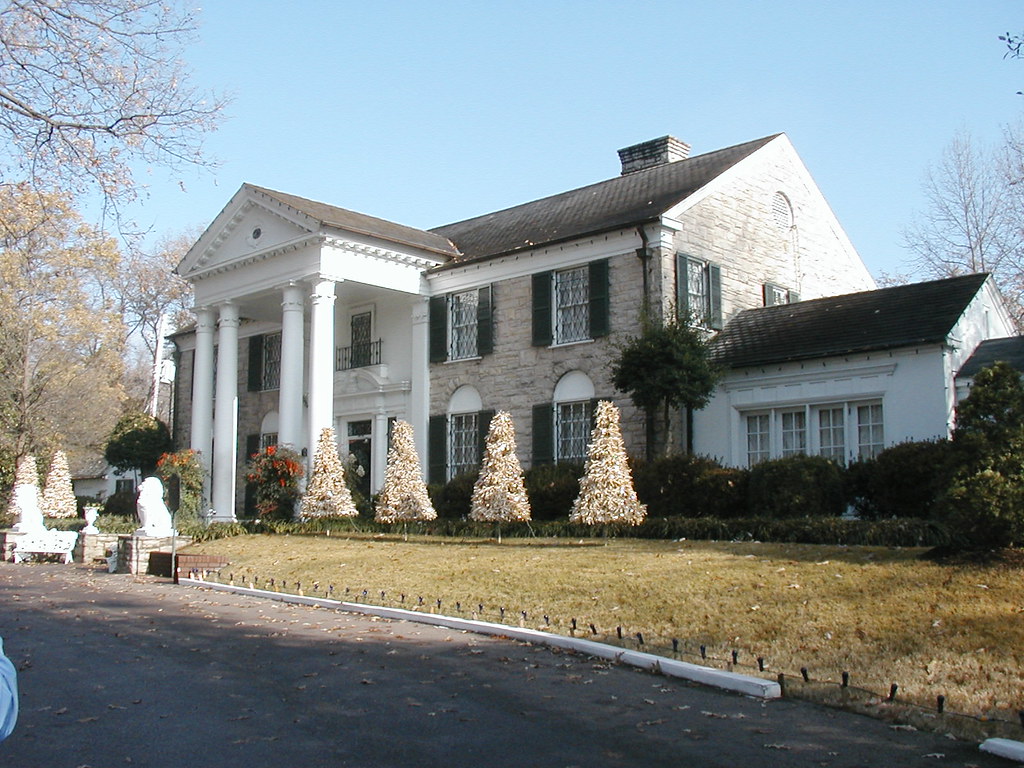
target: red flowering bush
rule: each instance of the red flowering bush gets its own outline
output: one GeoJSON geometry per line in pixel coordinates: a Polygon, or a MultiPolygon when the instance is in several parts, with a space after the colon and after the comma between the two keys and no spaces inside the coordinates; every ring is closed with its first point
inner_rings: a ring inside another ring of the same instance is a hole
{"type": "Polygon", "coordinates": [[[289,520],[293,518],[295,504],[299,497],[299,480],[304,473],[301,458],[295,451],[281,446],[269,446],[264,451],[252,455],[248,464],[247,481],[255,486],[256,505],[259,516],[266,519],[289,520]]]}

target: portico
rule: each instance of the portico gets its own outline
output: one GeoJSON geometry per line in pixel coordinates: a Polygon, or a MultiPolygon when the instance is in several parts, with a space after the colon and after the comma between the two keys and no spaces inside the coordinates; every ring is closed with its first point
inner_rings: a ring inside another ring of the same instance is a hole
{"type": "Polygon", "coordinates": [[[182,356],[191,358],[190,447],[198,452],[208,475],[207,491],[214,521],[234,520],[244,501],[244,468],[249,454],[272,444],[287,445],[308,458],[323,427],[335,427],[344,454],[350,436],[359,435],[371,491],[377,491],[383,478],[389,425],[396,417],[412,422],[419,441],[425,441],[429,383],[427,367],[426,290],[422,272],[454,255],[454,247],[440,236],[244,184],[179,265],[178,272],[195,286],[196,332],[178,342],[182,356]],[[275,422],[277,432],[264,431],[275,422]]]}

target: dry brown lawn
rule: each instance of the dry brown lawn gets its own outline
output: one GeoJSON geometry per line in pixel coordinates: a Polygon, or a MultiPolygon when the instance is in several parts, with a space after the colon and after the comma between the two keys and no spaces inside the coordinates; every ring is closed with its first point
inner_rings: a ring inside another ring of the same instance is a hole
{"type": "Polygon", "coordinates": [[[851,684],[887,696],[891,683],[899,683],[899,698],[933,706],[941,693],[949,710],[1015,721],[1024,704],[1024,570],[1004,565],[948,566],[920,560],[921,550],[749,543],[677,542],[622,539],[468,541],[351,534],[340,536],[244,536],[201,544],[189,550],[225,555],[233,563],[221,576],[243,582],[257,576],[261,587],[271,578],[293,592],[297,581],[308,595],[314,582],[335,586],[335,596],[361,600],[365,588],[371,601],[399,605],[399,593],[406,593],[406,608],[424,598],[424,610],[435,610],[439,598],[445,613],[454,613],[458,601],[465,616],[483,603],[485,620],[497,620],[498,608],[506,608],[506,621],[515,622],[526,611],[526,625],[568,634],[573,617],[586,637],[592,622],[603,636],[620,626],[628,642],[641,631],[650,651],[678,639],[682,649],[695,653],[703,643],[711,656],[726,660],[737,649],[742,671],[756,673],[756,657],[764,657],[767,676],[799,677],[802,666],[817,680],[840,681],[842,671],[850,672],[851,684]]]}

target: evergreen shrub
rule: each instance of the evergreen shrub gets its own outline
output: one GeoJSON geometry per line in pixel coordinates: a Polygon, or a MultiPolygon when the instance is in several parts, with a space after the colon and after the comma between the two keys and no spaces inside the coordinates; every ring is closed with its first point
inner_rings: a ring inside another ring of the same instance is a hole
{"type": "Polygon", "coordinates": [[[831,460],[818,456],[795,455],[788,457],[763,461],[750,469],[747,491],[748,508],[751,515],[773,519],[797,517],[840,516],[845,510],[844,490],[842,474],[839,467],[831,460]]]}
{"type": "Polygon", "coordinates": [[[948,439],[909,441],[886,448],[872,459],[857,462],[848,467],[845,474],[848,500],[862,519],[880,519],[896,517],[933,518],[947,488],[954,466],[955,458],[952,444],[948,439]]]}
{"type": "Polygon", "coordinates": [[[647,506],[650,517],[665,517],[679,515],[690,517],[712,517],[727,518],[747,515],[746,496],[747,471],[743,469],[724,467],[714,459],[690,454],[679,454],[636,464],[634,471],[634,480],[639,498],[647,506]]]}
{"type": "Polygon", "coordinates": [[[568,517],[574,501],[580,490],[579,480],[583,473],[583,464],[564,463],[540,465],[524,471],[524,482],[530,502],[532,516],[533,520],[552,520],[568,517]]]}

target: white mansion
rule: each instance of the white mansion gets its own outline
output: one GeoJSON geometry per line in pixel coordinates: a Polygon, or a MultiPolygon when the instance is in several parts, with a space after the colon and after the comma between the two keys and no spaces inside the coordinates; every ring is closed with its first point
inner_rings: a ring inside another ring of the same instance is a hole
{"type": "Polygon", "coordinates": [[[285,444],[308,454],[323,427],[334,426],[342,446],[364,465],[369,492],[382,483],[390,422],[410,420],[429,481],[441,482],[476,465],[490,414],[500,409],[512,412],[523,465],[583,459],[594,399],[612,399],[621,407],[627,448],[642,456],[646,438],[643,417],[609,381],[617,343],[638,332],[642,306],[658,316],[691,311],[717,337],[714,349],[728,373],[709,406],[675,429],[676,444],[739,466],[795,452],[821,453],[845,461],[900,441],[947,435],[952,425],[957,372],[983,340],[1013,335],[1012,324],[990,280],[981,275],[879,290],[786,136],[779,134],[690,158],[687,145],[669,136],[619,151],[623,174],[603,182],[427,231],[247,184],[231,199],[177,268],[195,286],[197,325],[174,337],[179,354],[174,433],[178,443],[199,450],[210,473],[216,519],[230,519],[244,508],[244,468],[248,455],[269,444],[285,444]]]}

